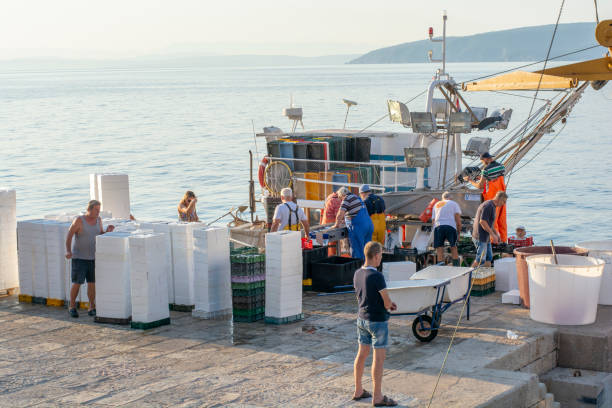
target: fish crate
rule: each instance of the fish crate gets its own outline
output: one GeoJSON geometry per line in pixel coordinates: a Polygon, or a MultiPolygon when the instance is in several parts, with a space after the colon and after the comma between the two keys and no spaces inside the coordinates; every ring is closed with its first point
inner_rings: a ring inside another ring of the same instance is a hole
{"type": "Polygon", "coordinates": [[[326,258],[328,254],[328,246],[322,246],[318,247],[314,247],[311,249],[303,249],[302,252],[303,274],[303,280],[311,279],[311,269],[312,263],[322,259],[326,258]]]}
{"type": "Polygon", "coordinates": [[[259,254],[259,249],[256,247],[249,247],[245,246],[245,247],[236,248],[232,248],[230,252],[230,255],[251,254],[259,254]]]}
{"type": "Polygon", "coordinates": [[[232,290],[238,289],[241,290],[251,290],[261,288],[265,290],[265,280],[263,281],[252,282],[248,283],[232,282],[231,287],[232,285],[232,290]]]}
{"type": "Polygon", "coordinates": [[[264,317],[265,313],[263,312],[258,314],[246,316],[242,316],[234,314],[233,317],[233,321],[236,322],[243,322],[248,323],[255,322],[261,320],[263,320],[265,316],[264,317]]]}
{"type": "Polygon", "coordinates": [[[232,296],[235,297],[247,297],[256,296],[260,294],[265,294],[265,284],[264,282],[264,286],[250,289],[248,289],[232,288],[232,296]]]}
{"type": "Polygon", "coordinates": [[[233,307],[241,309],[251,309],[265,306],[265,293],[260,293],[253,296],[237,296],[233,297],[233,307]]]}
{"type": "Polygon", "coordinates": [[[262,281],[265,281],[265,274],[261,273],[263,274],[247,276],[231,276],[231,282],[234,283],[250,283],[262,281]]]}
{"type": "Polygon", "coordinates": [[[268,324],[277,324],[275,325],[287,324],[299,321],[304,320],[304,315],[305,314],[301,313],[296,315],[280,318],[276,317],[265,316],[265,323],[268,324]]]}
{"type": "Polygon", "coordinates": [[[236,316],[244,317],[255,316],[260,315],[265,313],[265,307],[261,307],[250,309],[242,309],[234,308],[233,311],[233,315],[236,316]]]}
{"type": "Polygon", "coordinates": [[[363,262],[361,259],[351,258],[336,256],[332,256],[312,263],[312,287],[314,291],[333,292],[341,288],[345,290],[349,285],[352,289],[353,281],[354,272],[361,267],[363,262]]]}

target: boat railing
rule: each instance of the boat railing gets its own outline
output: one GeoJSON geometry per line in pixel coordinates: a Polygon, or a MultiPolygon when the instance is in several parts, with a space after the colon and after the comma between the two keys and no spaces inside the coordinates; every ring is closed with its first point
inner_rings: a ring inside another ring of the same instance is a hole
{"type": "Polygon", "coordinates": [[[308,159],[284,157],[277,157],[267,156],[271,161],[296,162],[307,162],[324,164],[324,170],[318,170],[322,173],[333,173],[330,170],[330,165],[347,165],[356,168],[368,166],[380,168],[381,174],[380,179],[385,180],[385,173],[389,171],[385,169],[393,166],[394,184],[377,184],[369,183],[345,182],[310,179],[295,176],[291,176],[293,180],[309,183],[328,185],[337,185],[341,184],[344,186],[358,188],[367,183],[371,189],[384,192],[392,191],[396,192],[403,188],[415,188],[416,182],[412,184],[403,184],[399,182],[399,168],[406,168],[406,161],[375,161],[365,162],[345,161],[318,159],[308,159]]]}

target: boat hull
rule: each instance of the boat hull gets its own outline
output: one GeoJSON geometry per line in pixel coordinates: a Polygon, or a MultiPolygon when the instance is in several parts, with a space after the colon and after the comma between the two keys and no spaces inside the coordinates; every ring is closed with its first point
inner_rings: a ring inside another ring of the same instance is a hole
{"type": "MultiPolygon", "coordinates": [[[[385,202],[387,215],[419,215],[434,198],[440,200],[444,190],[423,189],[425,190],[415,190],[400,192],[395,192],[385,193],[381,195],[385,202]]],[[[472,218],[476,215],[476,212],[481,202],[481,194],[480,190],[461,188],[463,189],[451,190],[449,191],[451,195],[450,199],[458,203],[462,211],[462,215],[472,218]]]]}

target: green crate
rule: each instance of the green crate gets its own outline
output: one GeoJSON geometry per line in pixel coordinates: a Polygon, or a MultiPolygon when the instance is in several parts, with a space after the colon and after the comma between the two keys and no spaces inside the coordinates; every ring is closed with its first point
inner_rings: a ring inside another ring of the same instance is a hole
{"type": "Polygon", "coordinates": [[[301,313],[299,314],[282,318],[272,317],[266,316],[265,319],[265,323],[268,324],[274,324],[278,325],[291,323],[302,320],[304,319],[304,315],[305,314],[301,313]]]}
{"type": "Polygon", "coordinates": [[[257,262],[253,263],[231,263],[231,276],[247,276],[260,275],[265,274],[265,262],[257,262]]]}
{"type": "Polygon", "coordinates": [[[236,322],[253,322],[258,321],[264,319],[264,313],[260,313],[260,314],[248,316],[239,316],[234,314],[233,317],[233,321],[236,322]]]}
{"type": "Polygon", "coordinates": [[[237,248],[231,249],[230,255],[246,254],[259,254],[259,249],[256,247],[240,247],[242,248],[237,248]]]}
{"type": "Polygon", "coordinates": [[[262,314],[265,312],[265,307],[257,307],[259,308],[249,309],[247,310],[234,308],[232,313],[236,316],[246,317],[251,316],[262,314]]]}
{"type": "Polygon", "coordinates": [[[232,291],[237,289],[242,290],[251,290],[260,288],[265,289],[265,281],[256,281],[258,282],[245,283],[233,282],[231,283],[232,287],[232,291]]]}
{"type": "Polygon", "coordinates": [[[263,306],[265,302],[265,293],[261,292],[252,296],[234,296],[232,300],[233,306],[243,309],[263,306]]]}

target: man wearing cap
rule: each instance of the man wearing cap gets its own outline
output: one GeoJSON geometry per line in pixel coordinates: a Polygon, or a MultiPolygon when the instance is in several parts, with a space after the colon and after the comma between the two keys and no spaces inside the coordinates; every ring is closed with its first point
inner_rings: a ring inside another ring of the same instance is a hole
{"type": "MultiPolygon", "coordinates": [[[[493,200],[498,191],[506,191],[505,180],[504,182],[505,167],[494,159],[489,152],[485,152],[480,157],[483,167],[480,179],[476,182],[469,180],[471,184],[475,187],[483,190],[482,197],[484,201],[493,200]]],[[[495,228],[499,234],[501,242],[507,242],[506,206],[504,205],[500,207],[497,207],[497,211],[495,219],[495,228]]],[[[467,181],[469,179],[463,178],[467,181]]]]}
{"type": "Polygon", "coordinates": [[[360,196],[366,206],[369,215],[372,221],[374,227],[374,231],[372,235],[372,240],[380,243],[384,246],[386,232],[385,207],[384,199],[372,192],[369,185],[365,184],[359,188],[360,196]]]}

